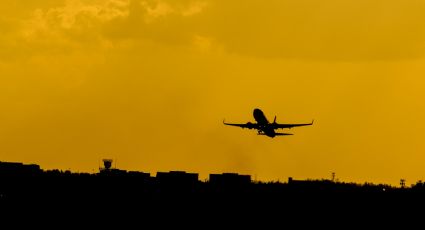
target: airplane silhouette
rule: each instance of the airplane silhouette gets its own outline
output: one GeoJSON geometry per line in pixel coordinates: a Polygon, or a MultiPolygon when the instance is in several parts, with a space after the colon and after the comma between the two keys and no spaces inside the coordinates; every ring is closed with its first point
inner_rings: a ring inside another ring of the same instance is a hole
{"type": "Polygon", "coordinates": [[[223,122],[225,125],[241,127],[241,128],[256,129],[258,130],[258,135],[265,135],[269,137],[274,138],[275,136],[292,135],[294,134],[289,133],[279,133],[275,132],[275,129],[284,128],[290,128],[288,129],[295,127],[312,125],[314,121],[313,119],[311,123],[299,124],[280,124],[276,123],[276,115],[274,118],[273,124],[269,122],[264,114],[260,109],[256,108],[253,112],[254,119],[255,119],[257,123],[254,123],[248,122],[245,124],[238,124],[226,123],[223,119],[223,122]]]}

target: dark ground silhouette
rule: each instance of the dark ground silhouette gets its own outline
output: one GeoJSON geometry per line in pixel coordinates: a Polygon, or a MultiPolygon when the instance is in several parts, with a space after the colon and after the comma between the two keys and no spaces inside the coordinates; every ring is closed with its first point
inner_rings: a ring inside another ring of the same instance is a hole
{"type": "Polygon", "coordinates": [[[340,222],[359,227],[366,223],[371,222],[382,227],[386,224],[404,221],[424,213],[425,186],[422,182],[403,188],[380,184],[361,184],[338,182],[330,180],[294,180],[290,177],[287,182],[254,182],[249,175],[240,175],[233,173],[211,174],[208,181],[199,181],[197,173],[188,173],[180,171],[160,172],[155,176],[146,173],[114,169],[109,166],[98,173],[73,173],[69,171],[51,170],[43,170],[37,165],[26,165],[19,163],[0,162],[0,206],[2,217],[33,218],[44,224],[54,221],[66,222],[71,225],[84,222],[100,224],[155,224],[156,227],[173,225],[182,227],[195,225],[197,221],[209,225],[203,227],[243,226],[247,227],[255,223],[270,229],[276,224],[283,226],[294,224],[299,227],[316,226],[336,226],[340,222]]]}

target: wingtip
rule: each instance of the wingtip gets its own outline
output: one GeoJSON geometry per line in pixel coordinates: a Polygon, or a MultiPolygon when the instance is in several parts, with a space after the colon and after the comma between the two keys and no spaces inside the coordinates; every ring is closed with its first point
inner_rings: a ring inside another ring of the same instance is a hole
{"type": "Polygon", "coordinates": [[[314,120],[314,118],[311,123],[313,126],[314,120]]]}

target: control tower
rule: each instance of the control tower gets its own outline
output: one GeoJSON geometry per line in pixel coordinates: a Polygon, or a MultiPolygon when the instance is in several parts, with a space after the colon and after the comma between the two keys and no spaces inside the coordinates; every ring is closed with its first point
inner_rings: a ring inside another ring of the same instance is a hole
{"type": "Polygon", "coordinates": [[[99,168],[100,172],[104,172],[111,171],[112,169],[112,164],[113,160],[111,159],[103,159],[103,161],[104,167],[101,167],[99,168]]]}

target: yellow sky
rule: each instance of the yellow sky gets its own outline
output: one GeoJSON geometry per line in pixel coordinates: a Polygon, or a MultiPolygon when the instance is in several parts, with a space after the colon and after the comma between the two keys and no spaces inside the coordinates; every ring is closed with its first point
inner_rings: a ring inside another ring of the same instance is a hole
{"type": "Polygon", "coordinates": [[[96,172],[101,158],[116,158],[117,168],[149,172],[154,175],[158,171],[181,170],[200,173],[202,179],[211,173],[234,172],[252,175],[260,180],[285,180],[290,176],[299,179],[330,178],[333,171],[341,181],[397,184],[404,177],[408,184],[425,179],[425,23],[425,2],[417,0],[269,0],[233,0],[17,0],[0,3],[0,160],[39,164],[44,169],[69,169],[73,171],[96,172]],[[261,108],[271,120],[275,114],[279,122],[308,122],[314,118],[315,125],[289,130],[296,135],[271,139],[256,135],[254,131],[224,126],[221,121],[242,122],[252,121],[253,108],[261,108]]]}

